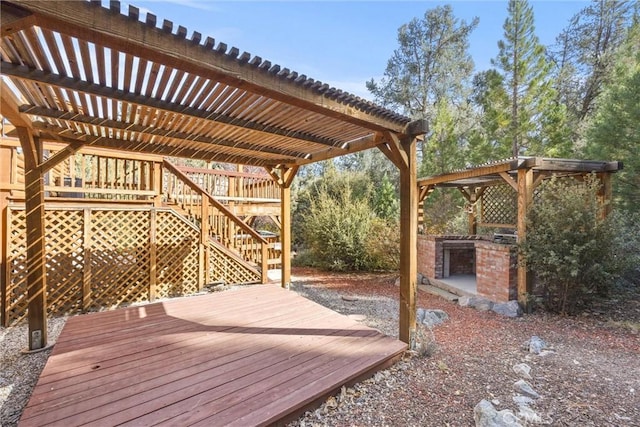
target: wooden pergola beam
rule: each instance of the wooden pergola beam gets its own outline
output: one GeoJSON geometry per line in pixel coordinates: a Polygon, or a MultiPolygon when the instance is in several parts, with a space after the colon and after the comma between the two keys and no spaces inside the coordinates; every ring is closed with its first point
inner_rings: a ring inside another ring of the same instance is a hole
{"type": "Polygon", "coordinates": [[[75,91],[85,94],[102,97],[128,103],[141,107],[146,107],[166,113],[173,113],[205,121],[211,124],[224,125],[238,129],[249,130],[269,135],[273,135],[315,143],[340,149],[342,142],[301,132],[269,125],[265,125],[248,120],[186,106],[172,102],[164,101],[92,83],[80,81],[50,72],[33,69],[20,65],[4,62],[0,64],[0,72],[13,78],[44,84],[75,91]]]}
{"type": "Polygon", "coordinates": [[[266,146],[235,141],[190,134],[185,132],[170,130],[154,126],[145,126],[129,122],[112,120],[93,117],[81,114],[25,105],[20,107],[20,111],[25,114],[30,114],[50,119],[64,121],[70,123],[88,125],[106,128],[106,129],[121,130],[150,136],[163,137],[179,140],[183,140],[251,151],[258,151],[285,157],[291,156],[291,162],[298,158],[304,158],[306,154],[301,152],[290,150],[279,149],[266,146]]]}
{"type": "Polygon", "coordinates": [[[155,144],[143,141],[136,142],[135,145],[131,141],[127,141],[99,136],[90,136],[83,134],[75,134],[69,129],[64,129],[44,124],[37,124],[36,128],[40,131],[42,138],[60,141],[67,143],[80,142],[87,146],[97,146],[134,152],[142,152],[154,155],[170,156],[202,159],[207,161],[234,162],[241,164],[250,164],[258,166],[265,166],[272,163],[276,163],[276,161],[271,161],[257,160],[253,157],[234,155],[232,159],[225,155],[216,154],[209,151],[191,147],[165,145],[155,144]]]}
{"type": "Polygon", "coordinates": [[[226,45],[213,50],[213,39],[201,46],[199,38],[186,39],[184,34],[171,34],[172,22],[168,32],[155,27],[155,21],[145,24],[91,3],[34,1],[16,0],[12,2],[33,13],[39,26],[44,28],[57,29],[70,36],[118,51],[126,52],[134,56],[199,75],[206,75],[222,83],[350,123],[375,130],[390,130],[400,133],[404,132],[405,124],[398,115],[389,117],[389,112],[371,105],[370,111],[356,109],[347,101],[356,99],[342,96],[336,90],[335,99],[323,95],[329,90],[329,85],[310,88],[280,75],[280,67],[261,68],[249,62],[238,60],[237,53],[226,54],[226,45]]]}

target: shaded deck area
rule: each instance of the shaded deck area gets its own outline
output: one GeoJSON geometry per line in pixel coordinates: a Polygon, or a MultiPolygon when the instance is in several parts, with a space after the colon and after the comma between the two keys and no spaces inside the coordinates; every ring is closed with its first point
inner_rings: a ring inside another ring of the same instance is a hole
{"type": "Polygon", "coordinates": [[[407,345],[275,285],[264,285],[116,310],[77,316],[69,319],[56,344],[20,421],[20,426],[43,425],[208,425],[264,425],[292,417],[345,384],[369,375],[393,362],[407,345]]]}

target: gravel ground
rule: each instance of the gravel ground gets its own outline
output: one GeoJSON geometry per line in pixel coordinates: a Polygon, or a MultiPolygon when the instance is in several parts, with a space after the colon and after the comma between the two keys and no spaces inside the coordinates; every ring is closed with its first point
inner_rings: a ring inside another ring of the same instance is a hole
{"type": "MultiPolygon", "coordinates": [[[[0,327],[0,426],[7,427],[16,425],[27,402],[50,353],[51,349],[31,354],[23,354],[23,350],[28,349],[28,327],[25,323],[18,326],[8,328],[0,327]]],[[[66,321],[65,316],[48,319],[48,343],[54,343],[61,331],[66,321]]]]}
{"type": "MultiPolygon", "coordinates": [[[[474,426],[473,409],[481,399],[491,400],[498,410],[509,409],[518,414],[513,385],[519,378],[511,369],[516,363],[528,363],[532,368],[530,384],[542,396],[530,406],[540,417],[536,420],[522,421],[522,425],[545,424],[560,426],[640,426],[640,299],[638,289],[634,287],[615,300],[606,303],[583,316],[573,318],[539,315],[529,315],[519,319],[507,319],[490,312],[479,312],[422,292],[418,293],[418,307],[443,309],[451,318],[431,331],[423,328],[422,339],[429,342],[429,355],[410,353],[392,367],[331,397],[318,409],[308,412],[289,426],[474,426]],[[532,355],[522,346],[534,334],[546,341],[553,351],[545,356],[532,355]]],[[[345,315],[350,315],[390,336],[398,337],[398,288],[395,282],[396,276],[388,274],[336,274],[307,269],[294,269],[292,289],[306,297],[345,315]]],[[[26,347],[27,327],[0,328],[0,426],[15,426],[46,361],[49,351],[27,355],[20,353],[26,347]]],[[[63,326],[66,318],[54,318],[49,321],[49,341],[54,343],[63,326]]]]}
{"type": "MultiPolygon", "coordinates": [[[[514,384],[520,377],[513,370],[514,365],[525,362],[532,367],[530,385],[542,396],[530,406],[539,417],[520,420],[521,425],[544,424],[558,426],[640,426],[640,300],[637,287],[623,293],[623,299],[610,301],[584,316],[573,318],[543,315],[529,315],[519,319],[508,319],[495,314],[462,307],[426,293],[418,292],[418,307],[445,310],[451,319],[423,335],[426,340],[435,339],[435,349],[430,356],[410,354],[394,366],[330,398],[317,410],[308,412],[289,426],[474,426],[473,409],[482,398],[492,402],[498,410],[509,409],[518,414],[518,407],[514,400],[514,384]],[[552,351],[543,356],[530,353],[523,346],[534,334],[544,339],[552,351]]],[[[365,315],[364,323],[397,338],[398,290],[394,275],[351,274],[329,274],[307,269],[294,270],[293,289],[306,297],[344,314],[365,315]]]]}

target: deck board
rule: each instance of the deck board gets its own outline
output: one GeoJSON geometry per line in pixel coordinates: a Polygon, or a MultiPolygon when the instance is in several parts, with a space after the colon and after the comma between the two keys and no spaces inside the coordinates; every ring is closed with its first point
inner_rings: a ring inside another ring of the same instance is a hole
{"type": "Polygon", "coordinates": [[[266,425],[291,416],[345,384],[384,366],[402,353],[406,345],[291,292],[271,284],[207,295],[170,300],[153,304],[73,317],[68,320],[49,358],[20,421],[20,426],[51,425],[73,426],[78,425],[266,425]]]}

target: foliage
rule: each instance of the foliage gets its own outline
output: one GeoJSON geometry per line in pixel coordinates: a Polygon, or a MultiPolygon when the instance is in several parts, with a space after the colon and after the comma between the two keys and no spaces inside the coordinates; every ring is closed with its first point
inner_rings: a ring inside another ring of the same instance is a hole
{"type": "Polygon", "coordinates": [[[573,17],[567,26],[556,39],[556,43],[549,53],[554,65],[555,85],[560,101],[566,106],[570,125],[576,139],[581,139],[581,122],[589,118],[604,87],[611,77],[616,63],[616,49],[623,41],[632,18],[632,2],[621,0],[594,1],[573,17]]]}
{"type": "Polygon", "coordinates": [[[464,211],[465,199],[457,192],[448,191],[441,189],[436,189],[428,196],[424,202],[424,215],[425,219],[423,225],[425,234],[466,234],[468,229],[467,221],[462,217],[465,216],[464,211]]]}
{"type": "Polygon", "coordinates": [[[616,277],[621,271],[620,225],[613,215],[603,220],[603,207],[599,200],[600,183],[596,176],[592,174],[584,182],[561,180],[554,178],[540,184],[538,198],[528,213],[527,231],[526,240],[521,243],[521,251],[525,257],[528,269],[534,273],[541,291],[544,305],[548,310],[565,314],[573,314],[599,297],[607,295],[616,277]]]}
{"type": "Polygon", "coordinates": [[[365,246],[372,218],[371,212],[366,200],[355,198],[350,187],[345,187],[333,195],[326,189],[318,194],[317,198],[312,200],[310,209],[304,216],[304,225],[303,232],[309,249],[319,264],[327,268],[338,270],[358,270],[366,268],[366,259],[365,246]]]}
{"type": "Polygon", "coordinates": [[[387,65],[384,78],[379,82],[370,79],[366,86],[379,102],[386,106],[399,109],[405,114],[415,118],[428,118],[433,116],[432,106],[436,105],[439,100],[453,98],[464,89],[464,80],[470,76],[473,70],[473,63],[468,52],[468,36],[478,23],[477,17],[469,24],[454,17],[452,7],[446,4],[426,11],[423,19],[414,19],[399,28],[398,33],[399,48],[395,50],[387,65]]]}
{"type": "Polygon", "coordinates": [[[399,217],[399,200],[393,185],[386,174],[383,177],[381,182],[375,188],[375,195],[374,210],[378,217],[387,221],[391,221],[399,217]]]}
{"type": "Polygon", "coordinates": [[[470,120],[473,116],[467,101],[470,90],[470,82],[473,70],[473,62],[468,51],[468,37],[478,24],[478,19],[474,18],[469,24],[454,17],[451,5],[446,5],[427,10],[422,19],[415,18],[398,29],[398,47],[389,60],[383,78],[377,82],[373,80],[367,81],[367,88],[374,96],[376,101],[387,107],[394,108],[415,119],[427,119],[430,129],[427,140],[420,151],[425,163],[422,167],[422,174],[433,174],[452,169],[462,156],[459,149],[471,127],[470,120]]]}
{"type": "Polygon", "coordinates": [[[600,104],[594,119],[587,133],[586,155],[591,158],[623,161],[624,169],[615,176],[613,182],[614,197],[617,207],[629,212],[640,212],[640,157],[637,152],[640,142],[640,61],[640,24],[636,23],[630,30],[626,41],[622,46],[617,56],[616,69],[609,83],[605,88],[600,104]]]}
{"type": "Polygon", "coordinates": [[[374,218],[371,223],[368,235],[365,244],[365,251],[367,255],[366,264],[367,270],[382,270],[387,271],[396,270],[399,268],[400,250],[400,226],[397,220],[383,220],[378,218],[374,218]]]}
{"type": "Polygon", "coordinates": [[[503,72],[505,92],[509,98],[510,110],[507,131],[508,138],[511,142],[511,153],[514,157],[522,154],[535,155],[546,155],[552,150],[557,152],[565,151],[569,140],[564,123],[564,109],[555,103],[556,96],[549,76],[550,66],[545,57],[545,48],[540,44],[535,32],[533,9],[526,0],[510,0],[508,4],[508,16],[504,24],[504,39],[498,42],[499,52],[497,58],[491,62],[503,72]]]}

